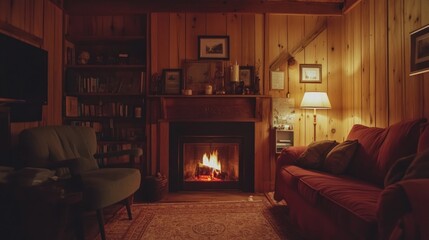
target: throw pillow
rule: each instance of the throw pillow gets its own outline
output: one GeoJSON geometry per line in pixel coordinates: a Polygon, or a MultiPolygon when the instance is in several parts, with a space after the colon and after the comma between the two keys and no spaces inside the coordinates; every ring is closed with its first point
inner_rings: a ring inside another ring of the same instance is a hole
{"type": "Polygon", "coordinates": [[[404,178],[403,176],[403,180],[408,179],[425,178],[429,178],[429,149],[417,154],[416,158],[413,160],[406,172],[404,178]]]}
{"type": "Polygon", "coordinates": [[[426,124],[422,124],[421,129],[418,145],[417,151],[418,153],[422,152],[427,149],[429,149],[429,123],[424,123],[426,124]]]}
{"type": "Polygon", "coordinates": [[[335,146],[327,155],[325,160],[323,164],[323,169],[328,172],[335,174],[343,174],[346,170],[350,162],[353,157],[359,143],[358,140],[347,140],[335,146]]]}
{"type": "Polygon", "coordinates": [[[399,159],[392,165],[385,177],[384,182],[384,186],[386,187],[399,181],[403,178],[408,168],[416,156],[416,154],[413,154],[399,159]]]}
{"type": "Polygon", "coordinates": [[[322,140],[324,141],[320,141],[314,142],[308,145],[308,147],[300,156],[296,161],[297,165],[303,168],[314,169],[320,169],[327,154],[329,152],[338,144],[336,141],[328,140],[322,140]]]}

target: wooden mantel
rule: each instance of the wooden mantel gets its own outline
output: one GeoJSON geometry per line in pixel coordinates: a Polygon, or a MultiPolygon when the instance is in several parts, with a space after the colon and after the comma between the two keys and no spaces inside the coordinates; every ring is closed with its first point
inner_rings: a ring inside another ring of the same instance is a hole
{"type": "Polygon", "coordinates": [[[271,186],[271,163],[269,160],[273,151],[270,152],[270,120],[269,116],[271,104],[271,98],[263,95],[206,95],[180,96],[164,95],[162,96],[149,96],[147,105],[148,107],[149,134],[148,149],[149,168],[152,174],[158,172],[168,176],[169,170],[169,128],[170,122],[253,122],[255,125],[255,154],[255,192],[260,192],[269,191],[271,186]]]}

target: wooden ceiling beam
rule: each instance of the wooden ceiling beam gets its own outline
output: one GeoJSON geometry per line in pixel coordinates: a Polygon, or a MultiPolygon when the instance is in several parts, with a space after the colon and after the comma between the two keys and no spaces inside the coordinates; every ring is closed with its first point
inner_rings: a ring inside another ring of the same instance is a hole
{"type": "Polygon", "coordinates": [[[339,16],[343,14],[343,3],[333,2],[316,2],[268,0],[177,0],[173,1],[169,0],[131,0],[127,1],[109,0],[64,0],[64,8],[67,13],[73,15],[104,15],[137,14],[155,12],[213,12],[254,13],[292,14],[309,15],[339,16]]]}

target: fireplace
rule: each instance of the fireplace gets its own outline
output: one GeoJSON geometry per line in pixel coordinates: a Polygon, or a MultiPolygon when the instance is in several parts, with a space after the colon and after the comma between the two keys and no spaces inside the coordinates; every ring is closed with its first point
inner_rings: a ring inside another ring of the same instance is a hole
{"type": "Polygon", "coordinates": [[[170,191],[189,190],[226,189],[236,189],[248,192],[253,192],[254,188],[253,184],[254,180],[254,123],[248,122],[174,122],[170,124],[170,149],[169,156],[170,174],[169,179],[170,187],[170,191]]]}

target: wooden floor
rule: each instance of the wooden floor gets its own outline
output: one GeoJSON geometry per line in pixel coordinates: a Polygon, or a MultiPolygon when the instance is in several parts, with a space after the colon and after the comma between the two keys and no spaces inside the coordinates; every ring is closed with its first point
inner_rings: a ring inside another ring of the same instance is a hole
{"type": "MultiPolygon", "coordinates": [[[[166,194],[161,200],[154,203],[188,202],[199,202],[222,201],[247,201],[251,199],[256,200],[263,200],[267,196],[262,193],[252,193],[244,192],[233,190],[221,191],[186,191],[170,193],[166,194]]],[[[85,214],[84,218],[85,240],[94,240],[98,234],[98,226],[96,217],[95,212],[91,212],[85,214]]],[[[108,221],[113,215],[121,206],[115,205],[104,210],[105,220],[108,221]]],[[[136,195],[135,200],[135,204],[142,203],[149,203],[143,201],[136,195]]]]}

